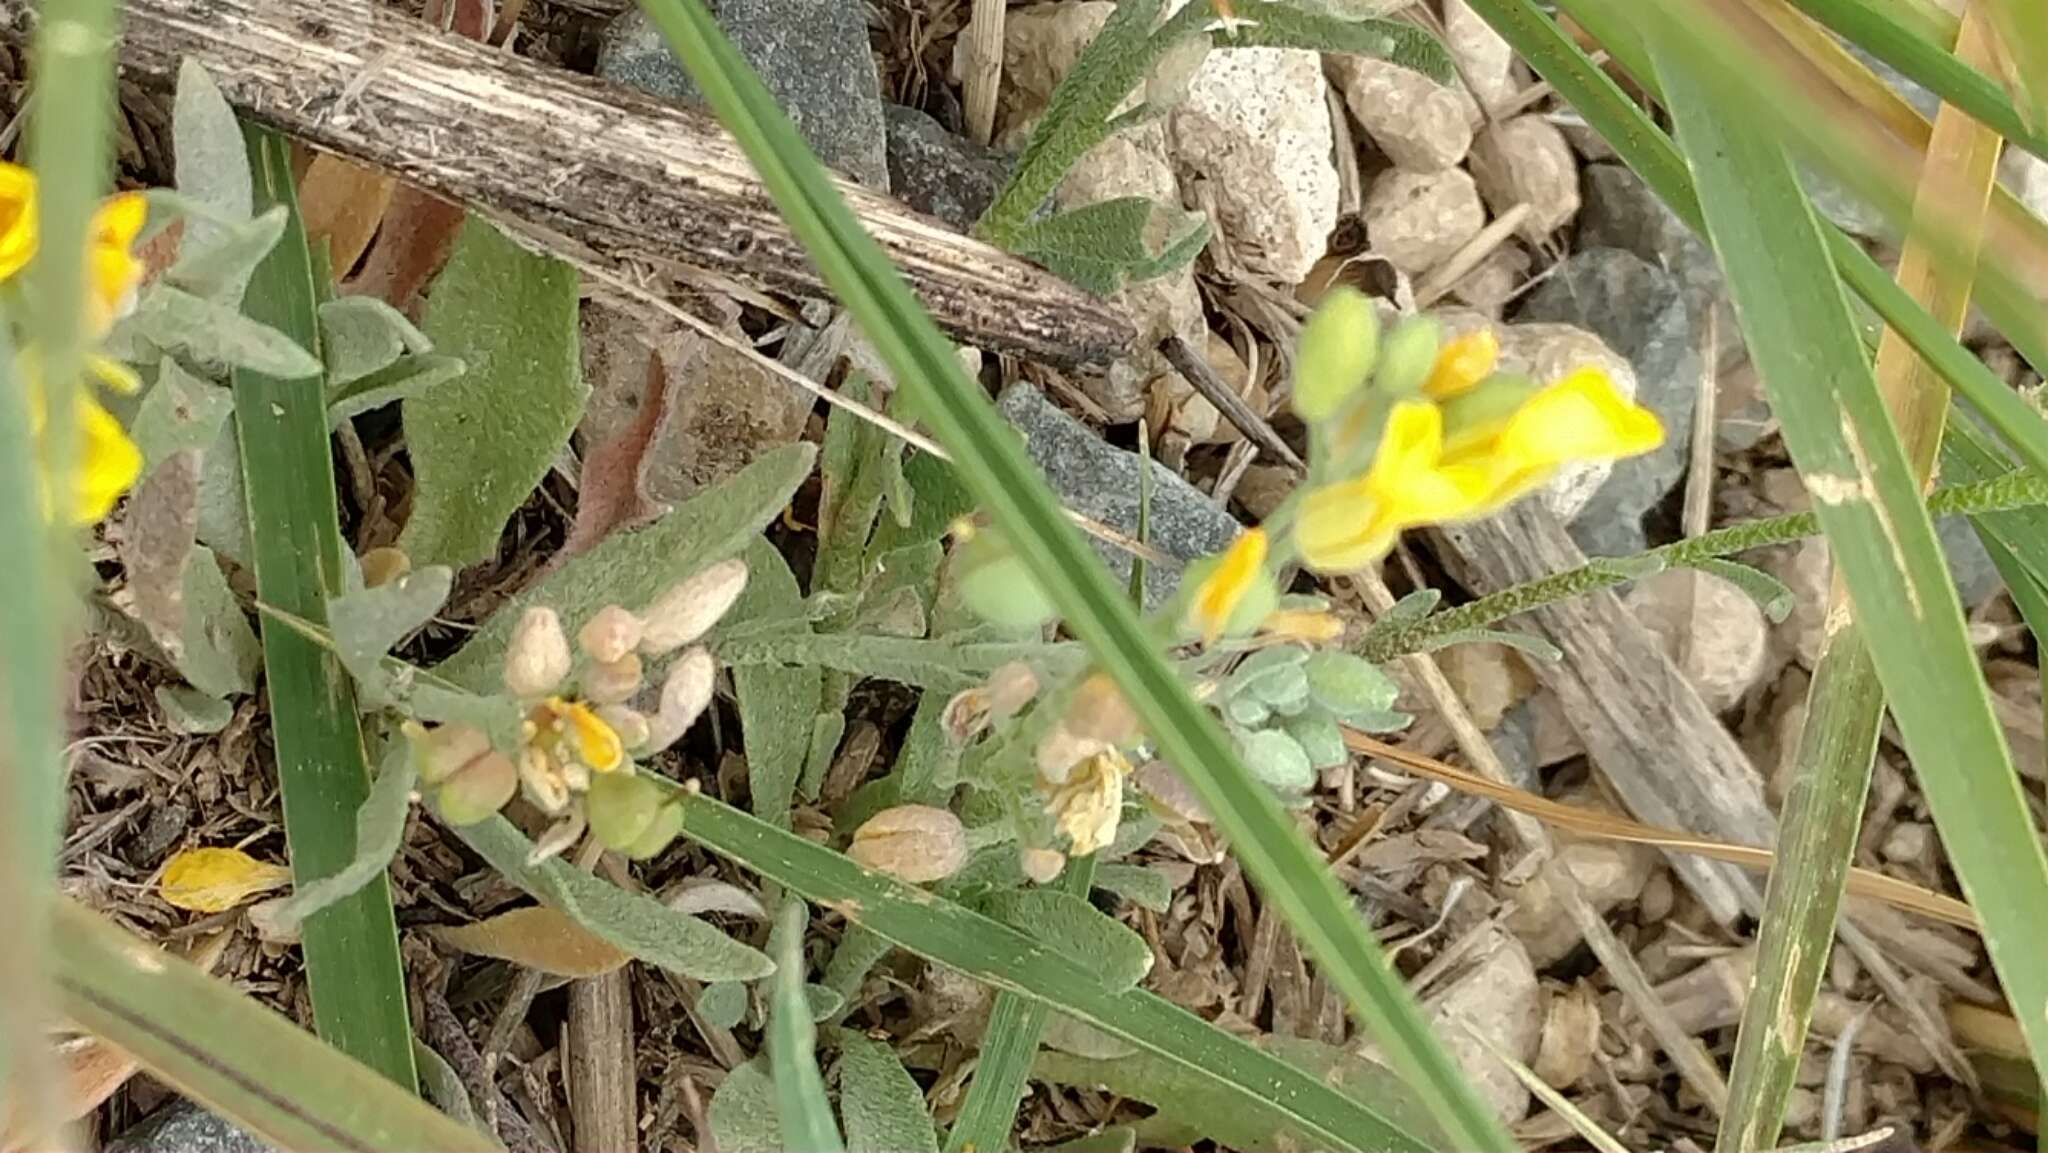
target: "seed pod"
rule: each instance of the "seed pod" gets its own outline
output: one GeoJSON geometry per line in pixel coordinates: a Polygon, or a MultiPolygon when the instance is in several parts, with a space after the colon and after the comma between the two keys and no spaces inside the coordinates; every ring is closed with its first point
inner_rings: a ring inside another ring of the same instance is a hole
{"type": "Polygon", "coordinates": [[[996,531],[982,528],[967,536],[957,547],[952,561],[954,578],[963,601],[981,618],[995,624],[1022,629],[1039,627],[1054,618],[1056,609],[1019,558],[996,531]]]}
{"type": "Polygon", "coordinates": [[[966,863],[968,852],[965,829],[958,817],[946,809],[914,804],[893,807],[876,814],[856,830],[847,854],[858,864],[917,885],[948,878],[966,863]]]}
{"type": "Polygon", "coordinates": [[[477,759],[491,752],[490,740],[482,730],[462,724],[445,724],[429,729],[416,722],[407,722],[403,730],[410,743],[419,781],[426,786],[437,785],[477,759]]]}
{"type": "Polygon", "coordinates": [[[640,712],[621,704],[612,704],[598,709],[597,714],[618,736],[623,747],[630,752],[637,752],[648,742],[651,732],[649,719],[640,712]]]}
{"type": "Polygon", "coordinates": [[[651,720],[647,751],[658,751],[672,744],[684,734],[710,703],[715,686],[716,662],[708,650],[698,647],[685,652],[672,663],[663,686],[659,708],[651,720]]]}
{"type": "Polygon", "coordinates": [[[1378,352],[1379,322],[1372,303],[1363,294],[1345,285],[1332,289],[1299,331],[1292,407],[1304,421],[1314,424],[1330,419],[1366,383],[1378,352]]]}
{"type": "Polygon", "coordinates": [[[628,650],[621,658],[610,662],[601,661],[593,665],[584,675],[581,682],[582,694],[589,701],[604,705],[616,704],[628,700],[639,691],[643,683],[643,668],[640,655],[628,650]]]}
{"type": "Polygon", "coordinates": [[[663,790],[651,780],[641,775],[609,774],[594,779],[584,799],[584,807],[591,831],[606,847],[622,851],[636,842],[652,824],[665,799],[663,790]]]}
{"type": "Polygon", "coordinates": [[[438,808],[444,820],[457,827],[476,823],[499,811],[512,797],[520,783],[521,774],[509,757],[493,751],[470,762],[441,783],[437,795],[438,808]]]}
{"type": "Polygon", "coordinates": [[[1064,727],[1075,736],[1112,745],[1126,744],[1140,734],[1138,718],[1111,677],[1099,672],[1089,676],[1077,687],[1063,718],[1064,727]]]}
{"type": "Polygon", "coordinates": [[[608,664],[620,661],[633,652],[643,637],[643,624],[639,617],[621,606],[609,605],[599,610],[579,631],[578,642],[583,651],[595,661],[608,664]]]}
{"type": "Polygon", "coordinates": [[[526,610],[516,625],[507,649],[503,673],[504,684],[514,696],[526,699],[543,696],[553,691],[568,675],[573,665],[573,655],[559,618],[553,609],[541,605],[526,610]]]}
{"type": "Polygon", "coordinates": [[[635,860],[647,860],[657,855],[668,846],[683,827],[683,809],[678,804],[667,804],[657,810],[648,828],[631,844],[621,851],[629,858],[635,860]]]}
{"type": "Polygon", "coordinates": [[[642,653],[653,656],[663,655],[699,638],[721,619],[745,588],[749,571],[743,560],[732,558],[713,564],[671,587],[639,616],[643,625],[638,647],[642,653]]]}
{"type": "Polygon", "coordinates": [[[1047,848],[1026,848],[1020,851],[1020,865],[1026,877],[1035,883],[1046,884],[1056,879],[1065,867],[1067,857],[1059,851],[1047,848]]]}
{"type": "Polygon", "coordinates": [[[988,689],[976,687],[963,690],[951,697],[941,715],[941,727],[950,741],[956,746],[963,746],[988,729],[992,720],[988,689]]]}

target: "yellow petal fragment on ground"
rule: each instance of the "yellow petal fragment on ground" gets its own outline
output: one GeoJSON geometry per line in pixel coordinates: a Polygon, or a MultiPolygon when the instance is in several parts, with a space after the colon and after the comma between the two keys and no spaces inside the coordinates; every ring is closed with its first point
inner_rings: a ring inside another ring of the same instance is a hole
{"type": "Polygon", "coordinates": [[[233,909],[259,894],[286,886],[291,880],[290,870],[285,866],[263,862],[236,848],[191,848],[175,854],[163,870],[159,891],[166,902],[178,908],[204,913],[217,913],[233,909]]]}

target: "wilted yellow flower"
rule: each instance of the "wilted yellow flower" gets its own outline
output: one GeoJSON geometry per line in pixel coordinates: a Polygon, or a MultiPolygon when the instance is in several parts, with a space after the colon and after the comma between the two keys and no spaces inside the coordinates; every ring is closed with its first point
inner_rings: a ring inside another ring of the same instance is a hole
{"type": "Polygon", "coordinates": [[[37,248],[38,228],[34,176],[28,169],[0,161],[0,282],[19,272],[29,261],[37,248]]]}
{"type": "Polygon", "coordinates": [[[260,861],[237,848],[189,848],[174,855],[164,868],[159,887],[164,900],[175,907],[202,913],[217,913],[233,909],[255,895],[285,886],[292,879],[289,868],[260,861]]]}
{"type": "Polygon", "coordinates": [[[1071,839],[1071,856],[1086,856],[1106,847],[1114,840],[1119,824],[1125,778],[1132,771],[1129,762],[1116,750],[1110,749],[1088,758],[1062,783],[1051,790],[1047,802],[1047,810],[1054,818],[1057,828],[1071,839]]]}
{"type": "Polygon", "coordinates": [[[1665,432],[1655,414],[1622,395],[1605,372],[1587,366],[1535,391],[1501,417],[1450,430],[1441,463],[1445,470],[1485,475],[1487,492],[1471,513],[1476,516],[1493,511],[1548,482],[1565,465],[1576,462],[1614,460],[1648,452],[1662,444],[1665,432]]]}
{"type": "Polygon", "coordinates": [[[1268,548],[1268,539],[1264,529],[1253,529],[1242,533],[1197,587],[1189,611],[1189,623],[1199,629],[1205,641],[1213,642],[1227,630],[1241,603],[1262,579],[1269,579],[1264,569],[1268,548]]]}
{"type": "Polygon", "coordinates": [[[1443,345],[1437,355],[1430,374],[1423,386],[1423,392],[1429,399],[1440,402],[1464,393],[1494,373],[1500,346],[1491,328],[1483,328],[1456,338],[1443,345]]]}
{"type": "Polygon", "coordinates": [[[89,291],[86,310],[87,330],[94,340],[106,335],[116,320],[132,309],[146,266],[131,250],[147,218],[147,202],[140,193],[117,194],[102,203],[91,222],[87,272],[89,291]]]}
{"type": "Polygon", "coordinates": [[[1486,472],[1470,467],[1447,469],[1442,466],[1442,413],[1434,404],[1416,401],[1396,402],[1368,471],[1358,477],[1316,487],[1304,496],[1295,528],[1295,541],[1304,562],[1324,573],[1355,571],[1384,555],[1402,530],[1417,525],[1451,520],[1470,514],[1491,492],[1486,472]]]}

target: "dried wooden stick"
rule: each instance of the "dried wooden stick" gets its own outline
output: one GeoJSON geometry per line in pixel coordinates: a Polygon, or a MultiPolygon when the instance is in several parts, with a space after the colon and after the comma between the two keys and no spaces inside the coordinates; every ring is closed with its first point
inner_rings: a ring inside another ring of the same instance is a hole
{"type": "Polygon", "coordinates": [[[998,90],[1000,86],[1007,0],[973,0],[972,13],[965,32],[962,84],[965,122],[969,135],[979,143],[988,144],[992,138],[998,90]]]}
{"type": "Polygon", "coordinates": [[[601,976],[574,981],[569,988],[564,1064],[572,1123],[571,1153],[635,1153],[638,1148],[637,1102],[633,1009],[628,968],[621,968],[601,976]]]}
{"type": "MultiPolygon", "coordinates": [[[[204,65],[236,108],[310,144],[389,171],[431,191],[535,225],[533,235],[577,246],[583,259],[639,278],[678,267],[704,267],[755,287],[800,296],[823,297],[825,284],[788,230],[740,149],[710,116],[449,35],[375,0],[135,0],[124,7],[123,65],[130,73],[168,83],[184,58],[204,65]]],[[[840,192],[942,325],[968,343],[1065,365],[1106,361],[1130,346],[1134,334],[1121,314],[1049,273],[962,236],[888,198],[840,180],[840,192]]],[[[29,33],[29,0],[0,0],[0,41],[20,47],[29,33]]]]}
{"type": "Polygon", "coordinates": [[[1171,365],[1241,433],[1265,454],[1300,473],[1306,473],[1306,463],[1278,435],[1266,419],[1253,411],[1243,398],[1220,377],[1202,354],[1177,333],[1161,343],[1160,349],[1171,365]]]}

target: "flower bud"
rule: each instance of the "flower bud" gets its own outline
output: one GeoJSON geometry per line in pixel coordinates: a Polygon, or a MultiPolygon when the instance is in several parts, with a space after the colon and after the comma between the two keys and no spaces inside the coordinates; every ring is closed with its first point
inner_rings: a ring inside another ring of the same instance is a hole
{"type": "Polygon", "coordinates": [[[672,663],[663,686],[658,711],[651,721],[647,748],[650,752],[666,748],[682,736],[709,705],[715,688],[716,662],[707,649],[698,647],[685,652],[672,663]]]}
{"type": "Polygon", "coordinates": [[[956,746],[963,746],[988,729],[991,723],[990,694],[983,686],[963,690],[950,698],[942,712],[940,724],[948,739],[956,746]]]}
{"type": "Polygon", "coordinates": [[[1422,391],[1431,399],[1443,403],[1462,394],[1494,373],[1498,361],[1499,347],[1498,339],[1490,327],[1482,327],[1443,343],[1422,391]]]}
{"type": "Polygon", "coordinates": [[[1371,301],[1348,285],[1334,287],[1301,329],[1298,341],[1292,404],[1296,412],[1305,422],[1318,423],[1329,419],[1368,381],[1378,352],[1379,323],[1371,301]]]}
{"type": "Polygon", "coordinates": [[[1012,661],[998,667],[992,672],[986,686],[988,696],[987,703],[992,722],[1001,722],[1015,715],[1031,702],[1039,690],[1039,683],[1036,673],[1028,663],[1021,661],[1012,661]]]}
{"type": "Polygon", "coordinates": [[[1076,766],[1088,758],[1107,750],[1111,746],[1099,739],[1078,736],[1062,723],[1056,725],[1041,738],[1034,752],[1034,761],[1039,775],[1044,781],[1056,785],[1065,783],[1076,766]]]}
{"type": "Polygon", "coordinates": [[[630,698],[638,692],[643,682],[643,668],[640,655],[628,650],[622,657],[614,661],[595,663],[584,675],[581,682],[582,694],[587,700],[604,705],[617,704],[630,698]]]}
{"type": "Polygon", "coordinates": [[[1126,744],[1140,735],[1138,717],[1112,678],[1106,673],[1097,672],[1086,678],[1077,688],[1067,707],[1063,720],[1064,727],[1075,736],[1114,745],[1126,744]]]}
{"type": "Polygon", "coordinates": [[[366,588],[378,588],[411,572],[410,558],[399,548],[386,546],[369,550],[359,558],[358,565],[366,588]]]}
{"type": "Polygon", "coordinates": [[[730,558],[707,567],[673,586],[639,615],[643,626],[638,646],[642,653],[653,656],[663,655],[699,638],[720,620],[737,599],[746,586],[748,575],[747,563],[737,558],[730,558]]]}
{"type": "Polygon", "coordinates": [[[885,873],[912,884],[932,883],[950,876],[966,864],[968,853],[965,829],[958,817],[946,809],[914,804],[893,807],[876,814],[856,830],[847,854],[862,867],[885,873]]]}
{"type": "Polygon", "coordinates": [[[666,799],[664,792],[655,782],[639,774],[607,774],[594,779],[584,799],[584,808],[591,832],[608,848],[622,851],[633,844],[648,830],[666,799]]]}
{"type": "Polygon", "coordinates": [[[622,745],[629,752],[638,751],[647,743],[651,732],[648,718],[640,712],[621,704],[612,704],[598,709],[596,715],[608,725],[619,738],[622,745]]]}
{"type": "Polygon", "coordinates": [[[1433,371],[1441,341],[1441,325],[1435,318],[1425,315],[1415,315],[1404,319],[1388,333],[1381,352],[1375,385],[1395,400],[1418,393],[1433,371]]]}
{"type": "Polygon", "coordinates": [[[573,665],[573,655],[559,618],[552,608],[536,606],[526,610],[517,623],[507,649],[503,671],[503,682],[510,693],[519,698],[533,698],[549,694],[567,677],[573,665]]]}
{"type": "Polygon", "coordinates": [[[1059,851],[1047,848],[1025,848],[1020,851],[1020,866],[1026,877],[1035,883],[1046,884],[1056,879],[1065,867],[1067,857],[1059,851]]]}
{"type": "Polygon", "coordinates": [[[1021,560],[997,532],[985,529],[971,532],[956,548],[953,559],[953,572],[962,600],[981,618],[994,624],[1020,629],[1039,628],[1054,617],[1056,610],[1021,560]]]}
{"type": "Polygon", "coordinates": [[[608,605],[597,612],[579,631],[578,642],[583,651],[594,660],[601,663],[613,663],[624,659],[641,643],[644,625],[638,616],[618,605],[608,605]]]}
{"type": "Polygon", "coordinates": [[[402,729],[409,743],[419,781],[428,787],[439,784],[479,758],[491,752],[489,737],[481,730],[468,725],[446,724],[429,729],[415,721],[407,721],[402,729]]]}
{"type": "Polygon", "coordinates": [[[500,753],[492,751],[470,762],[441,783],[437,795],[437,805],[442,818],[453,826],[463,826],[479,822],[499,811],[512,797],[520,782],[520,774],[511,759],[500,753]]]}
{"type": "Polygon", "coordinates": [[[632,843],[621,850],[631,860],[646,860],[660,854],[683,828],[684,814],[680,805],[670,802],[657,810],[648,828],[632,843]]]}

